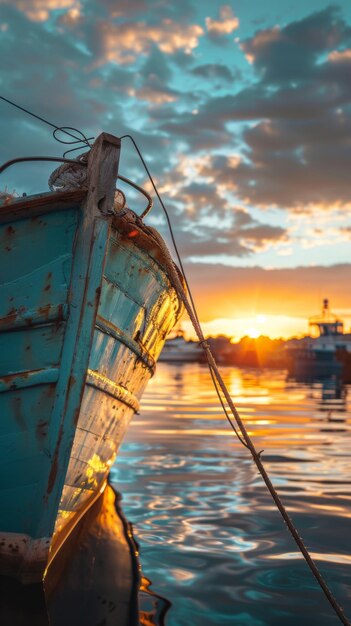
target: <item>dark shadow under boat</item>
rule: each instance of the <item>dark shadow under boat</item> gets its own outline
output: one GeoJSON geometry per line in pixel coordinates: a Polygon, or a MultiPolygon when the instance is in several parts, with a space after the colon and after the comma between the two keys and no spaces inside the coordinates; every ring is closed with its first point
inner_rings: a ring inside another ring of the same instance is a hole
{"type": "Polygon", "coordinates": [[[0,623],[4,626],[61,626],[65,624],[79,626],[140,626],[138,624],[163,626],[164,617],[170,606],[168,601],[150,590],[150,581],[142,576],[138,556],[138,547],[134,539],[131,524],[125,519],[120,505],[121,497],[109,484],[105,490],[76,526],[49,567],[43,584],[24,585],[13,579],[0,576],[0,623]]]}

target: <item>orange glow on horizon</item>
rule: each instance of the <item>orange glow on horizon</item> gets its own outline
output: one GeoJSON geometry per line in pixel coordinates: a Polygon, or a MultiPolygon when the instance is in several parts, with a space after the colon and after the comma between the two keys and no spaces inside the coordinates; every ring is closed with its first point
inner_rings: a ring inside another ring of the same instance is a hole
{"type": "MultiPolygon", "coordinates": [[[[206,336],[224,334],[238,342],[250,329],[257,329],[263,335],[273,339],[287,339],[308,334],[308,318],[317,315],[321,312],[323,299],[328,298],[332,312],[344,322],[344,331],[348,333],[351,323],[351,309],[348,286],[349,280],[349,266],[338,265],[334,267],[303,266],[292,269],[265,269],[257,267],[248,268],[232,267],[223,265],[199,264],[194,263],[188,265],[188,278],[197,310],[198,316],[202,323],[206,336]]],[[[189,322],[184,319],[183,326],[189,337],[194,335],[189,322]]]]}
{"type": "MultiPolygon", "coordinates": [[[[246,336],[256,340],[261,336],[265,336],[271,339],[288,339],[292,337],[299,337],[308,334],[308,324],[307,319],[298,317],[279,315],[261,314],[246,317],[226,318],[219,318],[206,321],[202,321],[202,326],[205,336],[213,336],[224,335],[230,337],[235,342],[246,336]]],[[[182,320],[181,327],[184,331],[186,339],[195,339],[196,335],[189,320],[182,320]]]]}

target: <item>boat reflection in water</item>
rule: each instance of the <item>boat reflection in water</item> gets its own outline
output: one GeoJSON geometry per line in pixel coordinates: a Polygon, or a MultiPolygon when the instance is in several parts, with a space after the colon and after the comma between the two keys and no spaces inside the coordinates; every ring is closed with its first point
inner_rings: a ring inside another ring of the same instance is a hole
{"type": "Polygon", "coordinates": [[[165,598],[158,594],[150,590],[151,582],[147,577],[142,576],[139,592],[139,604],[140,608],[139,613],[139,626],[163,626],[166,615],[171,606],[171,602],[165,598]]]}
{"type": "Polygon", "coordinates": [[[327,411],[331,414],[333,412],[342,413],[346,411],[347,391],[347,387],[343,384],[342,379],[334,378],[329,380],[323,380],[321,383],[321,396],[319,406],[319,411],[327,411]]]}
{"type": "Polygon", "coordinates": [[[138,546],[134,540],[131,526],[124,516],[120,506],[121,496],[109,485],[71,533],[47,571],[44,584],[23,585],[10,578],[0,577],[0,623],[8,626],[60,626],[64,624],[78,626],[149,626],[153,625],[162,626],[164,617],[170,605],[168,601],[151,591],[149,580],[142,576],[138,559],[138,546]]]}
{"type": "Polygon", "coordinates": [[[315,399],[318,411],[327,413],[328,420],[333,421],[343,421],[340,414],[347,412],[347,386],[344,382],[341,372],[337,375],[331,371],[327,377],[325,370],[321,376],[307,369],[303,377],[301,370],[294,377],[288,373],[287,382],[306,385],[311,389],[310,394],[311,398],[315,399]],[[340,415],[338,419],[334,416],[335,412],[340,415]]]}

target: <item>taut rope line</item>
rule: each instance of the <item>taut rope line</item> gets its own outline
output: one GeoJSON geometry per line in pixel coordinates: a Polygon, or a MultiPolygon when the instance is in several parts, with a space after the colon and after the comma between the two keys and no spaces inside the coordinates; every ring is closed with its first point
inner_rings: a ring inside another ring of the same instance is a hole
{"type": "MultiPolygon", "coordinates": [[[[291,534],[311,571],[324,593],[334,611],[344,626],[351,626],[351,622],[346,617],[343,610],[336,600],[305,545],[268,475],[261,460],[261,453],[257,451],[255,446],[234,404],[220,373],[210,348],[204,337],[195,306],[173,234],[171,223],[167,211],[145,162],[135,141],[130,135],[126,135],[120,138],[130,138],[136,149],[147,173],[156,194],[165,213],[170,230],[171,236],[185,283],[189,293],[189,300],[170,257],[170,267],[172,283],[184,305],[191,321],[199,341],[205,353],[211,374],[216,381],[222,392],[240,430],[241,436],[236,433],[240,441],[248,448],[257,467],[275,503],[291,534]]],[[[154,229],[149,227],[150,234],[158,239],[159,235],[154,229]]],[[[220,397],[222,405],[229,422],[233,426],[232,422],[220,397]]],[[[164,249],[165,245],[162,239],[164,249]]]]}

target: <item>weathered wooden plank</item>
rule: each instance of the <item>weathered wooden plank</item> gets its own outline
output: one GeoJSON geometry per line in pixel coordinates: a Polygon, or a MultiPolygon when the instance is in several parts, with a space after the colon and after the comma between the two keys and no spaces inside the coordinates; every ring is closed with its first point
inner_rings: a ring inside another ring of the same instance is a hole
{"type": "Polygon", "coordinates": [[[22,372],[27,372],[27,377],[33,372],[54,367],[59,367],[63,341],[65,332],[65,323],[54,324],[24,328],[4,333],[0,333],[0,378],[1,382],[5,382],[8,377],[9,387],[11,384],[11,377],[18,375],[22,372]]]}
{"type": "Polygon", "coordinates": [[[101,133],[95,142],[89,156],[87,176],[88,176],[88,186],[87,205],[96,216],[114,214],[113,208],[116,180],[117,182],[119,158],[121,142],[119,138],[107,133],[101,133]]]}
{"type": "Polygon", "coordinates": [[[53,530],[68,464],[79,414],[88,366],[91,345],[97,311],[109,232],[109,220],[100,211],[107,213],[112,209],[117,174],[120,148],[120,141],[103,133],[96,141],[89,155],[88,166],[89,189],[83,204],[76,240],[69,298],[70,310],[61,360],[61,370],[57,388],[56,400],[51,418],[56,427],[50,431],[51,441],[56,443],[52,461],[52,468],[45,489],[46,494],[43,505],[43,512],[38,535],[49,536],[53,530]]]}
{"type": "Polygon", "coordinates": [[[24,197],[7,204],[0,205],[0,224],[5,224],[11,222],[15,222],[24,218],[33,218],[59,211],[71,210],[72,208],[79,209],[82,201],[86,195],[86,190],[79,190],[64,192],[50,192],[29,197],[24,197]]]}
{"type": "MultiPolygon", "coordinates": [[[[11,390],[0,394],[1,434],[5,435],[8,433],[15,432],[38,427],[38,435],[45,423],[49,424],[55,393],[55,382],[43,384],[43,380],[39,385],[22,388],[20,390],[11,390]]],[[[0,458],[0,462],[8,460],[0,458]]]]}
{"type": "Polygon", "coordinates": [[[4,393],[15,390],[46,384],[54,383],[58,380],[59,371],[59,367],[49,367],[41,369],[17,372],[13,374],[8,374],[4,376],[0,376],[0,393],[4,393]]]}
{"type": "MultiPolygon", "coordinates": [[[[152,357],[143,346],[142,343],[135,340],[127,333],[122,330],[114,324],[106,320],[98,315],[96,323],[96,332],[99,331],[107,335],[112,337],[120,343],[128,347],[136,356],[150,371],[152,376],[154,373],[156,364],[152,357]]],[[[102,361],[100,357],[99,362],[102,361]]]]}
{"type": "Polygon", "coordinates": [[[70,280],[72,257],[72,252],[78,219],[78,209],[71,209],[62,214],[55,212],[45,216],[26,219],[8,226],[0,226],[0,252],[1,256],[0,277],[0,318],[16,313],[23,316],[28,309],[37,309],[41,308],[44,313],[49,306],[62,304],[66,302],[68,285],[70,280]]]}
{"type": "Polygon", "coordinates": [[[33,329],[40,326],[54,325],[58,326],[68,318],[68,306],[66,302],[63,304],[48,304],[43,307],[24,309],[21,306],[9,311],[4,317],[0,317],[0,333],[11,331],[19,331],[30,328],[33,329]]]}

